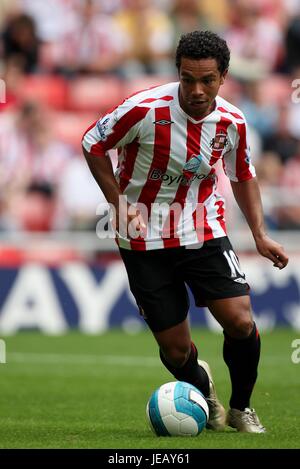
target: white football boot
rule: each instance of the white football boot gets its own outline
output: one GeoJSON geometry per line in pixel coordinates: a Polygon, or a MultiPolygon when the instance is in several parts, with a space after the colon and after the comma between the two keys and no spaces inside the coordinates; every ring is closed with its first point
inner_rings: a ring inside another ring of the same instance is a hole
{"type": "Polygon", "coordinates": [[[224,429],[226,424],[226,412],[224,408],[218,399],[216,392],[214,383],[212,378],[212,374],[208,363],[202,360],[198,360],[198,364],[205,370],[208,376],[209,380],[209,396],[206,400],[208,404],[209,410],[209,419],[207,423],[206,428],[216,431],[220,431],[224,429]]]}
{"type": "Polygon", "coordinates": [[[245,407],[245,411],[241,411],[237,409],[229,409],[227,417],[227,424],[232,427],[237,429],[239,432],[258,433],[265,433],[266,431],[265,427],[261,423],[254,409],[246,408],[245,407]]]}

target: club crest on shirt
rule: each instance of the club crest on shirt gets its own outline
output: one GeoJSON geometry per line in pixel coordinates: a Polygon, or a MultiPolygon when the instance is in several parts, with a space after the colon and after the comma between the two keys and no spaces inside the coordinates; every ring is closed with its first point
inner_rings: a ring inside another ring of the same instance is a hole
{"type": "Polygon", "coordinates": [[[222,151],[226,147],[228,143],[228,139],[226,133],[222,132],[216,134],[214,138],[211,139],[210,143],[210,147],[214,150],[218,151],[222,151]]]}

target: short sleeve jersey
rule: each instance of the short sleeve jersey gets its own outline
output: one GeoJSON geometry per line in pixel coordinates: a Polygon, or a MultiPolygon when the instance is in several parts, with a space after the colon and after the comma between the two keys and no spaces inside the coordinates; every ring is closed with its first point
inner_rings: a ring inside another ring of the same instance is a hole
{"type": "Polygon", "coordinates": [[[247,134],[247,126],[243,112],[219,96],[216,97],[213,111],[201,120],[196,120],[184,112],[179,103],[179,82],[174,82],[139,92],[124,100],[120,105],[109,111],[87,129],[83,138],[83,147],[96,158],[104,156],[108,150],[114,148],[118,149],[118,165],[115,175],[121,190],[130,204],[137,204],[147,224],[147,232],[144,237],[118,238],[118,244],[125,249],[145,250],[176,247],[193,244],[226,235],[224,200],[217,190],[216,163],[221,160],[226,174],[231,181],[242,182],[255,177],[255,169],[251,162],[247,134]]]}

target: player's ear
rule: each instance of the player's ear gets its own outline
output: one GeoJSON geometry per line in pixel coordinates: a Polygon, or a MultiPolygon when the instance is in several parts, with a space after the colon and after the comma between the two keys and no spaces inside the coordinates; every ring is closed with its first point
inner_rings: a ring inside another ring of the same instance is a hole
{"type": "Polygon", "coordinates": [[[223,85],[225,81],[226,75],[227,77],[228,69],[226,69],[221,75],[221,79],[220,84],[223,85]]]}

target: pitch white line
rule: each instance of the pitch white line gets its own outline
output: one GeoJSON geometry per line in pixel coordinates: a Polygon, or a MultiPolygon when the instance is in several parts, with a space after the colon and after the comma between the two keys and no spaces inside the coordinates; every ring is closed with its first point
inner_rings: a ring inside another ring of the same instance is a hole
{"type": "Polygon", "coordinates": [[[106,365],[143,366],[151,367],[160,365],[160,361],[159,358],[151,357],[147,357],[108,355],[90,355],[68,354],[48,354],[40,353],[42,354],[23,352],[12,352],[7,354],[7,363],[13,362],[26,363],[32,363],[67,364],[101,364],[106,365]]]}

